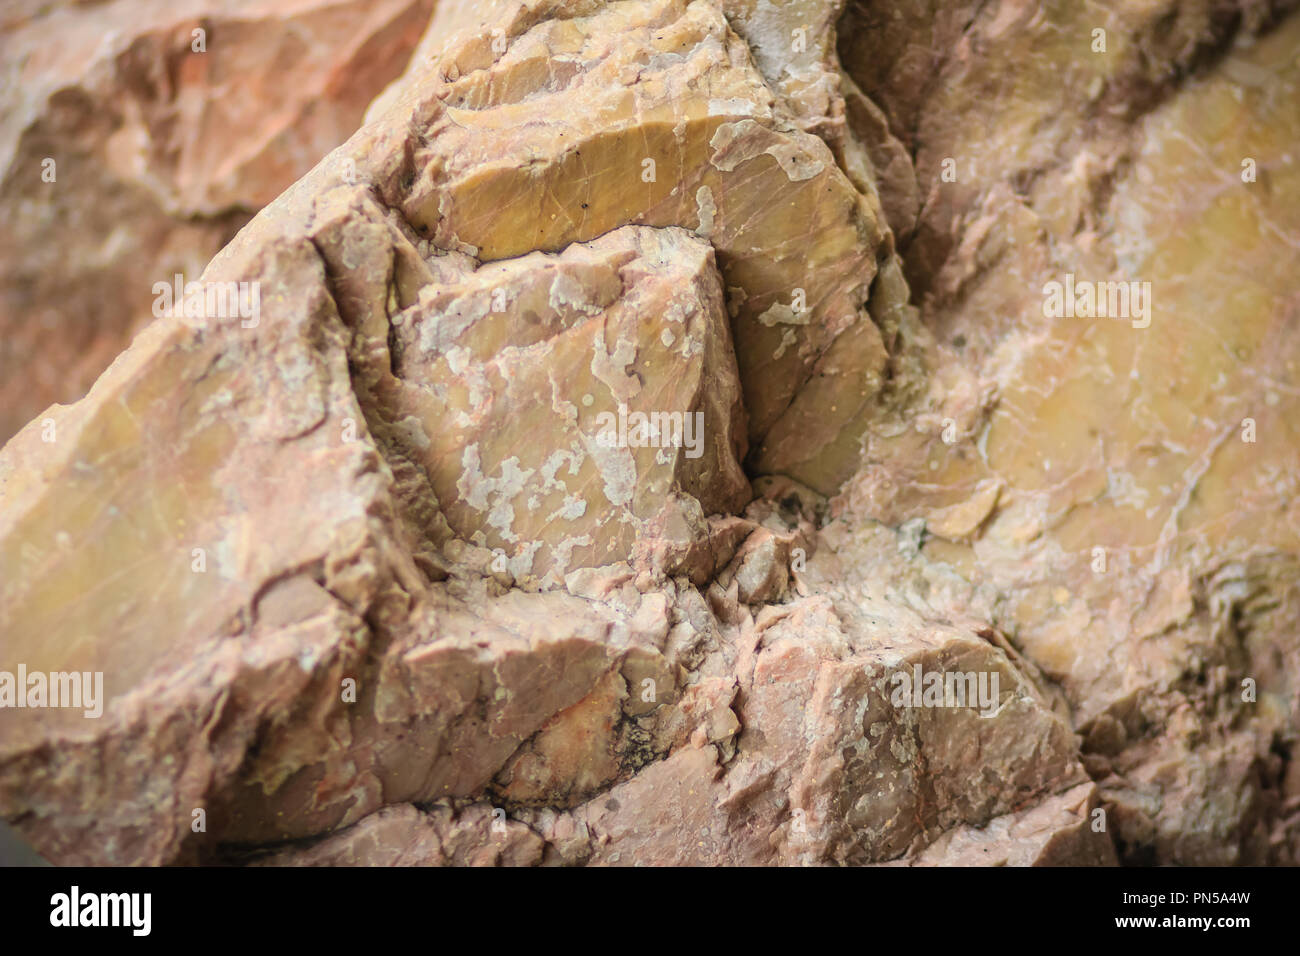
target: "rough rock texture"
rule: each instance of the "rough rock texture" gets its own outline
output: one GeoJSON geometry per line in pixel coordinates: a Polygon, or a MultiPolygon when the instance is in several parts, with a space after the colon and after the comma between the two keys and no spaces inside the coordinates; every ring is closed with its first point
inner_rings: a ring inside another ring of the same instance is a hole
{"type": "MultiPolygon", "coordinates": [[[[558,584],[575,567],[605,565],[635,552],[639,539],[673,542],[664,570],[679,571],[692,543],[707,539],[704,515],[741,509],[752,494],[738,460],[744,453],[743,407],[723,295],[710,245],[680,230],[628,226],[554,256],[536,253],[423,287],[420,301],[392,317],[388,338],[395,349],[368,384],[391,438],[426,475],[456,536],[510,555],[507,568],[518,583],[558,584]],[[648,419],[642,448],[616,445],[618,423],[675,409],[676,418],[648,419]]],[[[322,245],[345,256],[351,235],[338,246],[322,245]]]]}
{"type": "Polygon", "coordinates": [[[179,272],[195,280],[208,260],[258,211],[354,131],[370,99],[403,69],[428,19],[433,0],[126,0],[89,4],[60,2],[7,4],[0,14],[0,70],[6,95],[0,106],[0,319],[0,441],[6,440],[49,403],[78,400],[150,317],[154,284],[179,272]]]}
{"type": "Polygon", "coordinates": [[[0,670],[104,672],[106,707],[98,720],[71,709],[0,709],[0,813],[54,862],[243,862],[266,865],[703,864],[1082,865],[1300,863],[1299,676],[1299,287],[1288,255],[1300,245],[1300,21],[1295,2],[1165,0],[1118,9],[1034,2],[535,1],[439,4],[408,71],[371,104],[364,127],[246,225],[204,271],[206,283],[259,283],[261,320],[197,316],[153,321],[76,405],[51,408],[0,451],[0,670]],[[1048,288],[1078,281],[1150,283],[1122,317],[1051,314],[1048,288]]]}

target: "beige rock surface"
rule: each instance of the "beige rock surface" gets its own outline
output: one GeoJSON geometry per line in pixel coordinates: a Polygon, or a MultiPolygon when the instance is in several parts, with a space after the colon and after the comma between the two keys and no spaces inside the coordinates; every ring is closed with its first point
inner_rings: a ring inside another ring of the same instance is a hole
{"type": "Polygon", "coordinates": [[[990,3],[533,2],[439,5],[409,70],[373,103],[364,127],[257,216],[207,267],[205,281],[260,284],[260,321],[212,317],[155,320],[79,402],[31,422],[0,451],[0,670],[104,672],[105,712],[0,708],[0,813],[55,862],[461,865],[1046,865],[1293,863],[1300,859],[1297,585],[1296,282],[1288,256],[1300,235],[1300,17],[1294,6],[1168,0],[1115,10],[1008,0],[990,3]],[[1150,283],[1121,317],[1049,314],[1050,287],[1077,281],[1150,283]],[[621,406],[664,427],[602,442],[621,406]],[[661,441],[676,415],[703,414],[703,441],[661,441]]]}
{"type": "Polygon", "coordinates": [[[191,280],[249,218],[355,131],[367,104],[404,66],[429,17],[433,0],[121,0],[89,4],[64,2],[8,5],[0,13],[0,69],[5,95],[0,103],[0,316],[0,442],[52,403],[77,401],[151,316],[155,284],[181,272],[191,280]]]}

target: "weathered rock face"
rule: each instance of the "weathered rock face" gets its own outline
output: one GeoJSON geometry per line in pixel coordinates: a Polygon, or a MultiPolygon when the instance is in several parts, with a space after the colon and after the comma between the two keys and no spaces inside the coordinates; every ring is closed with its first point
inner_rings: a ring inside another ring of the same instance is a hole
{"type": "MultiPolygon", "coordinates": [[[[456,536],[507,555],[514,580],[556,585],[570,569],[622,561],[648,536],[676,543],[662,558],[669,572],[679,570],[693,543],[706,539],[704,515],[737,511],[752,497],[739,461],[744,449],[743,409],[725,305],[711,247],[681,230],[624,227],[589,244],[574,245],[558,256],[536,253],[422,287],[420,301],[392,317],[388,337],[395,351],[374,385],[376,429],[384,429],[427,475],[456,536]]],[[[346,239],[333,249],[346,257],[346,239]]]]}
{"type": "MultiPolygon", "coordinates": [[[[736,352],[753,442],[783,431],[788,406],[821,358],[841,339],[853,341],[862,376],[882,368],[885,356],[879,333],[864,310],[883,234],[873,201],[853,187],[822,140],[799,131],[785,103],[773,96],[718,8],[705,4],[634,4],[601,6],[589,15],[516,23],[508,29],[509,50],[494,60],[490,34],[443,53],[438,69],[414,80],[406,96],[425,105],[426,140],[404,158],[400,175],[413,179],[403,195],[385,197],[416,229],[440,247],[459,248],[488,261],[562,247],[631,223],[690,228],[712,243],[730,296],[736,352]]],[[[825,429],[841,423],[839,413],[828,411],[825,429]]]]}
{"type": "Polygon", "coordinates": [[[922,551],[998,594],[1001,620],[1023,652],[1066,692],[1122,847],[1137,861],[1224,863],[1295,859],[1297,668],[1294,616],[1300,443],[1292,404],[1300,347],[1294,334],[1296,281],[1286,263],[1299,228],[1300,23],[1289,5],[1164,4],[1109,12],[1008,5],[971,23],[958,8],[932,16],[923,3],[899,17],[883,4],[858,4],[849,11],[841,47],[846,65],[900,131],[911,130],[919,181],[933,183],[906,252],[907,274],[923,311],[915,359],[936,369],[918,402],[868,428],[868,466],[848,484],[836,507],[846,516],[870,516],[890,525],[923,518],[930,533],[922,551]],[[1046,284],[1068,278],[1090,293],[1108,281],[1134,282],[1146,299],[1117,318],[1046,314],[1046,284]],[[868,60],[852,51],[876,30],[890,35],[885,59],[868,60]],[[1094,53],[1093,29],[1106,31],[1107,51],[1094,53]],[[955,158],[956,183],[941,181],[947,157],[955,158]],[[937,77],[929,86],[897,80],[923,74],[937,77]]]}
{"type": "MultiPolygon", "coordinates": [[[[455,865],[797,864],[996,865],[1300,862],[1298,545],[1297,285],[1286,255],[1300,237],[1300,13],[1174,0],[1119,13],[1007,0],[992,3],[534,2],[439,5],[408,71],[373,102],[363,128],[254,218],[209,264],[202,281],[260,305],[248,315],[195,310],[151,323],[78,404],[48,410],[0,451],[0,674],[103,673],[102,717],[50,706],[0,707],[0,813],[56,862],[455,865]]],[[[173,178],[190,197],[232,196],[224,176],[197,158],[173,178]]]]}
{"type": "Polygon", "coordinates": [[[179,273],[196,280],[208,260],[260,209],[354,131],[370,99],[401,71],[429,17],[432,0],[295,0],[289,4],[256,0],[118,0],[91,5],[67,2],[9,5],[0,14],[0,68],[6,94],[0,108],[0,343],[0,441],[6,440],[48,404],[78,400],[151,315],[155,284],[179,273]]]}

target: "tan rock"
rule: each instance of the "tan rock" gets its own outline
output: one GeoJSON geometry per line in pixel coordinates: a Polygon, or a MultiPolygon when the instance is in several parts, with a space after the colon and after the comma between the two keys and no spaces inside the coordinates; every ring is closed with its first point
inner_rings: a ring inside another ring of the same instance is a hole
{"type": "Polygon", "coordinates": [[[1298,17],[1290,8],[1180,0],[1099,12],[1018,4],[694,2],[442,4],[413,67],[373,105],[370,123],[259,215],[207,268],[208,282],[259,283],[258,321],[203,316],[154,322],[81,401],[25,428],[0,455],[0,667],[105,672],[104,716],[42,708],[0,709],[0,811],[54,863],[251,862],[464,865],[1047,865],[1291,863],[1300,845],[1300,777],[1289,758],[1300,723],[1294,417],[1293,271],[1279,251],[1294,233],[1298,17]],[[702,454],[675,445],[597,444],[598,414],[704,412],[702,454]],[[1053,313],[1053,281],[1085,282],[1150,281],[1123,318],[1053,313]],[[1088,48],[1097,19],[1112,42],[1105,54],[1088,48]]]}
{"type": "MultiPolygon", "coordinates": [[[[435,244],[495,260],[588,240],[628,223],[689,228],[713,243],[733,308],[733,331],[752,440],[757,441],[774,426],[827,349],[844,334],[864,339],[866,357],[882,351],[873,325],[863,309],[875,270],[876,250],[884,238],[874,205],[844,176],[824,142],[799,130],[783,100],[775,99],[749,61],[748,49],[712,4],[658,1],[575,8],[570,14],[543,21],[550,4],[532,4],[517,18],[502,5],[488,7],[477,33],[467,29],[400,93],[429,130],[410,156],[396,150],[380,187],[386,201],[435,244]],[[493,29],[507,50],[492,50],[493,29]],[[565,109],[565,102],[584,102],[583,110],[565,109]]],[[[828,417],[832,433],[847,422],[847,413],[828,417]]]]}
{"type": "Polygon", "coordinates": [[[486,865],[529,866],[542,862],[543,840],[519,822],[502,819],[498,809],[477,804],[457,813],[442,807],[428,814],[408,804],[381,809],[351,828],[321,840],[308,848],[283,850],[255,860],[253,866],[482,866],[486,865]]]}
{"type": "Polygon", "coordinates": [[[150,317],[158,282],[172,283],[176,272],[196,281],[208,261],[252,216],[354,131],[369,100],[401,70],[429,16],[432,0],[306,0],[269,4],[261,0],[118,0],[90,5],[67,2],[19,5],[0,14],[0,68],[8,95],[0,111],[0,359],[0,443],[50,404],[78,400],[150,317]]]}
{"type": "Polygon", "coordinates": [[[681,231],[629,227],[555,257],[539,253],[480,269],[460,284],[439,284],[432,295],[392,317],[393,374],[377,414],[415,429],[413,457],[426,471],[455,533],[505,554],[515,581],[556,580],[577,566],[599,566],[628,555],[639,538],[672,534],[686,546],[702,532],[703,515],[739,510],[750,496],[740,464],[746,442],[740,390],[722,295],[709,246],[681,231]]]}

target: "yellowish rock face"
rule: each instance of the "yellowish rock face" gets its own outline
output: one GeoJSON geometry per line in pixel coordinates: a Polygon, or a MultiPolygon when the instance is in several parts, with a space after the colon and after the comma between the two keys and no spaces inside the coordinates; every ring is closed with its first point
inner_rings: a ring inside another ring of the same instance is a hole
{"type": "Polygon", "coordinates": [[[449,77],[444,89],[430,75],[417,82],[408,96],[437,95],[439,105],[407,168],[414,180],[400,207],[416,230],[443,247],[460,248],[485,261],[565,248],[630,223],[691,229],[713,244],[733,311],[733,331],[753,442],[770,432],[838,335],[875,335],[865,308],[883,232],[872,203],[847,180],[824,142],[799,130],[789,109],[775,99],[719,11],[707,4],[615,3],[590,16],[544,22],[523,34],[495,61],[488,45],[475,57],[444,55],[437,67],[449,77]]]}
{"type": "Polygon", "coordinates": [[[93,10],[70,0],[5,5],[0,63],[7,98],[0,127],[0,329],[0,443],[51,404],[76,402],[152,317],[153,285],[180,273],[195,281],[207,263],[253,215],[354,132],[370,99],[405,68],[429,15],[433,0],[308,0],[287,4],[262,0],[118,0],[93,10]]]}
{"type": "Polygon", "coordinates": [[[207,268],[205,281],[258,283],[263,312],[252,324],[212,317],[154,322],[82,402],[28,425],[0,455],[0,667],[105,672],[103,719],[37,707],[0,710],[0,808],[59,862],[244,862],[269,851],[274,862],[397,861],[484,863],[664,864],[1275,863],[1300,860],[1299,781],[1287,758],[1300,727],[1300,589],[1294,248],[1300,231],[1300,14],[1177,0],[1103,10],[1063,3],[538,1],[440,6],[411,71],[373,105],[369,124],[256,218],[207,268]]]}
{"type": "MultiPolygon", "coordinates": [[[[878,404],[866,433],[866,462],[834,507],[846,517],[868,515],[892,525],[924,521],[924,554],[997,594],[1012,638],[1068,691],[1078,725],[1097,734],[1086,746],[1108,771],[1127,840],[1159,832],[1160,854],[1201,853],[1218,863],[1236,859],[1222,819],[1195,840],[1177,832],[1197,811],[1198,774],[1226,785],[1244,752],[1264,754],[1295,719],[1294,651],[1286,650],[1291,611],[1295,582],[1297,480],[1295,282],[1287,255],[1299,228],[1300,65],[1294,56],[1300,29],[1293,16],[1257,38],[1246,33],[1214,55],[1195,39],[1213,18],[1198,4],[1183,4],[1170,25],[1137,8],[1098,14],[1064,5],[982,17],[941,68],[942,81],[920,97],[847,52],[868,35],[862,31],[842,49],[851,73],[894,117],[916,122],[917,175],[930,197],[903,257],[921,310],[913,354],[926,371],[902,413],[878,404]],[[1187,761],[1187,773],[1157,784],[1159,761],[1187,761]],[[1195,714],[1163,738],[1150,732],[1176,712],[1195,714]],[[1223,750],[1197,757],[1194,741],[1220,735],[1223,750]],[[1173,810],[1153,821],[1146,802],[1158,792],[1173,810]],[[1166,75],[1150,69],[1152,50],[1179,65],[1166,75]],[[1067,284],[1074,289],[1072,311],[1055,308],[1067,284]],[[1110,316],[1087,305],[1094,293],[1109,306],[1110,316]]],[[[951,26],[916,9],[892,20],[898,69],[951,26]]],[[[852,15],[885,28],[880,8],[864,3],[852,15]]]]}
{"type": "Polygon", "coordinates": [[[740,393],[723,296],[709,246],[685,231],[627,227],[554,256],[539,253],[482,267],[461,282],[426,287],[433,294],[391,318],[395,379],[385,412],[415,429],[415,459],[425,467],[452,530],[467,540],[502,553],[515,580],[555,582],[571,569],[609,564],[633,552],[638,537],[669,532],[689,541],[707,514],[740,510],[751,495],[738,459],[743,458],[744,426],[740,393]]]}
{"type": "MultiPolygon", "coordinates": [[[[979,539],[961,566],[972,573],[1019,575],[1006,562],[1025,548],[1043,556],[1037,574],[1069,573],[1072,584],[1102,597],[1127,574],[1264,549],[1294,552],[1298,527],[1291,513],[1300,447],[1287,403],[1298,357],[1288,329],[1290,272],[1278,250],[1297,226],[1290,197],[1300,186],[1294,151],[1297,66],[1287,47],[1297,28],[1291,26],[1230,55],[1217,74],[1192,83],[1140,121],[1122,144],[1124,160],[1099,206],[1093,192],[1107,158],[1085,148],[1073,162],[1046,170],[1045,184],[1021,199],[991,191],[977,238],[949,270],[967,270],[956,306],[934,305],[938,337],[928,360],[935,364],[927,412],[896,437],[872,436],[871,458],[887,465],[864,472],[854,492],[886,521],[926,514],[933,532],[954,541],[979,539]],[[1082,307],[1085,287],[1121,283],[1119,302],[1136,293],[1123,317],[1050,316],[1051,283],[1064,283],[1078,284],[1074,304],[1082,307]],[[1098,547],[1125,573],[1107,577],[1091,570],[1098,547]],[[988,519],[977,535],[965,520],[952,526],[953,508],[988,519]],[[1232,77],[1270,77],[1267,93],[1232,77]],[[994,483],[1003,488],[995,509],[987,501],[994,483]]],[[[1022,160],[988,147],[1011,169],[1022,160]]]]}

